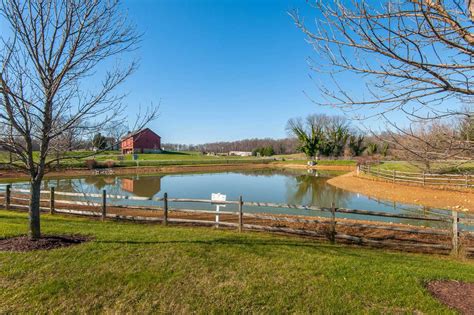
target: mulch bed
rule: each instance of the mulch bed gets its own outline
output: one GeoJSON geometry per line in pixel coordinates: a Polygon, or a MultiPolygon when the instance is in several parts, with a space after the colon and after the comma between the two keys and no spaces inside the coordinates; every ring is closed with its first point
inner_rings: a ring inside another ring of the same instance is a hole
{"type": "Polygon", "coordinates": [[[455,309],[463,314],[474,314],[474,283],[468,283],[451,280],[449,281],[435,280],[437,281],[432,281],[427,284],[427,288],[430,293],[439,300],[446,305],[450,307],[455,309]]]}
{"type": "Polygon", "coordinates": [[[4,251],[25,252],[37,250],[51,250],[51,249],[67,247],[80,244],[86,242],[90,240],[90,238],[84,236],[78,235],[72,235],[50,236],[46,235],[37,240],[30,240],[28,236],[12,237],[13,238],[0,239],[0,251],[4,251]]]}

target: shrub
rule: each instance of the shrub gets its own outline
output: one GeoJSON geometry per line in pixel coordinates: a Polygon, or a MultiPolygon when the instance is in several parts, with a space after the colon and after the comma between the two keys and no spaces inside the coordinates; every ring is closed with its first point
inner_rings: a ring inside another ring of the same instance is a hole
{"type": "Polygon", "coordinates": [[[369,143],[367,146],[367,151],[368,155],[373,156],[371,155],[375,155],[378,151],[378,145],[375,143],[369,143]]]}
{"type": "Polygon", "coordinates": [[[388,153],[389,148],[389,144],[385,142],[384,142],[381,148],[380,152],[383,157],[386,157],[388,153]]]}
{"type": "Polygon", "coordinates": [[[107,160],[102,164],[107,168],[111,168],[115,167],[115,162],[112,160],[107,160]]]}
{"type": "Polygon", "coordinates": [[[267,147],[262,147],[254,149],[252,152],[252,156],[263,156],[261,157],[268,156],[273,156],[275,153],[273,146],[265,146],[267,147]]]}
{"type": "Polygon", "coordinates": [[[89,159],[85,161],[86,167],[89,169],[93,169],[97,168],[98,164],[96,160],[94,159],[89,159]]]}

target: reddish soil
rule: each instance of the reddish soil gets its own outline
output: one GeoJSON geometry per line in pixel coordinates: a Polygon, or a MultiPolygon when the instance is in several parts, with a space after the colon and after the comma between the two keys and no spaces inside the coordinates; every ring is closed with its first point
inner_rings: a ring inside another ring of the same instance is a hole
{"type": "Polygon", "coordinates": [[[375,182],[372,179],[364,177],[357,177],[354,172],[340,176],[328,180],[329,184],[342,189],[367,195],[376,198],[398,202],[421,205],[433,208],[439,208],[450,209],[460,211],[474,211],[474,190],[468,191],[451,191],[403,185],[380,181],[375,182]]]}
{"type": "Polygon", "coordinates": [[[430,293],[439,300],[446,305],[450,307],[455,309],[463,314],[467,314],[471,315],[474,314],[474,283],[467,283],[455,281],[447,281],[435,280],[437,281],[432,281],[427,284],[427,288],[430,293]]]}
{"type": "Polygon", "coordinates": [[[31,240],[28,236],[24,236],[2,239],[0,239],[0,251],[4,251],[25,252],[37,250],[49,250],[57,248],[67,247],[80,244],[90,240],[90,238],[84,236],[76,235],[70,235],[68,236],[65,235],[61,236],[44,236],[37,240],[31,240]]]}

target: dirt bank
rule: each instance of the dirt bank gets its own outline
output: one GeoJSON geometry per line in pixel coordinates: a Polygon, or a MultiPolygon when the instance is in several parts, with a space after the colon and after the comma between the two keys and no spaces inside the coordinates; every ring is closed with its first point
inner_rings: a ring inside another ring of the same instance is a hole
{"type": "Polygon", "coordinates": [[[373,180],[366,178],[356,177],[354,171],[328,180],[329,184],[342,189],[363,194],[373,197],[397,202],[415,204],[435,208],[443,208],[464,211],[470,211],[474,212],[474,192],[446,191],[435,189],[403,185],[373,180]]]}

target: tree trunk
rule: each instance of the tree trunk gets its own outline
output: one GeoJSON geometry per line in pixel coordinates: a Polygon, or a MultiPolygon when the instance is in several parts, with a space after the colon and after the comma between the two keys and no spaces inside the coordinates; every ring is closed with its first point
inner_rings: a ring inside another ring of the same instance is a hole
{"type": "Polygon", "coordinates": [[[30,185],[31,193],[29,208],[29,235],[30,239],[38,239],[41,237],[40,220],[40,198],[41,184],[41,180],[33,180],[30,185]]]}
{"type": "Polygon", "coordinates": [[[425,167],[428,172],[431,172],[431,165],[430,160],[425,160],[425,167]]]}

